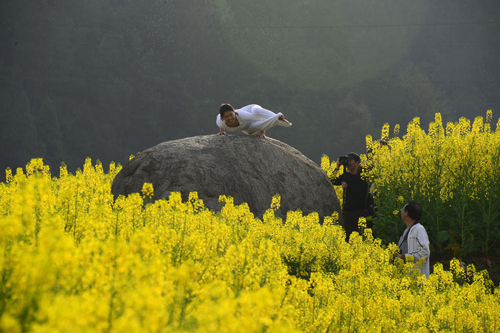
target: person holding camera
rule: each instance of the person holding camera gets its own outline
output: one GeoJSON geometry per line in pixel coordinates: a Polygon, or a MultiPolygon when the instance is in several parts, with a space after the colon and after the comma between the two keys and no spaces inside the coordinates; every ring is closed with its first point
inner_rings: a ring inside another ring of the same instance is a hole
{"type": "Polygon", "coordinates": [[[360,156],[356,153],[352,152],[345,156],[341,156],[336,162],[336,171],[342,166],[344,167],[344,173],[332,180],[332,184],[336,186],[342,186],[343,190],[343,210],[344,228],[346,232],[346,241],[348,241],[352,232],[357,231],[359,232],[358,225],[358,221],[360,217],[365,217],[370,216],[370,207],[371,205],[369,191],[369,185],[367,181],[361,177],[362,171],[360,156]]]}
{"type": "Polygon", "coordinates": [[[265,131],[277,125],[285,127],[289,127],[293,124],[286,119],[281,112],[277,114],[262,107],[256,104],[252,104],[236,110],[229,104],[222,104],[217,117],[216,122],[220,129],[219,135],[226,135],[225,131],[227,130],[231,132],[241,131],[248,135],[252,135],[257,134],[257,137],[265,138],[265,131]]]}
{"type": "Polygon", "coordinates": [[[413,261],[419,269],[421,274],[425,275],[428,279],[430,272],[430,244],[428,235],[425,229],[419,222],[422,215],[422,210],[421,205],[414,201],[409,201],[401,210],[401,220],[405,223],[406,228],[399,240],[398,244],[401,253],[397,256],[406,261],[409,255],[413,255],[413,261]],[[421,258],[425,259],[424,263],[419,263],[421,258]]]}

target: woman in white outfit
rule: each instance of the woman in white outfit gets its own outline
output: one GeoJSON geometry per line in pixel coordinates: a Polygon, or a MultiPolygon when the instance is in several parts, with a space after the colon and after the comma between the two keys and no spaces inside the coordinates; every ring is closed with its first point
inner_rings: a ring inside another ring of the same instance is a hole
{"type": "Polygon", "coordinates": [[[285,119],[284,115],[280,112],[276,114],[256,104],[252,104],[236,110],[229,104],[222,104],[216,122],[221,131],[217,135],[224,135],[226,130],[232,132],[241,131],[248,135],[252,135],[257,134],[258,137],[265,138],[265,131],[277,125],[285,127],[290,127],[292,124],[285,119]]]}

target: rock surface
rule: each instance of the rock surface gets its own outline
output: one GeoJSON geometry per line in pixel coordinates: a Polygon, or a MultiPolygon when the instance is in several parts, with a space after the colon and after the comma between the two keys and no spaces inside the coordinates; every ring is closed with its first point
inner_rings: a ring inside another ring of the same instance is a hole
{"type": "Polygon", "coordinates": [[[255,136],[225,135],[226,136],[208,135],[187,138],[161,143],[142,152],[126,164],[114,179],[111,190],[114,196],[127,195],[136,192],[140,193],[144,183],[152,183],[154,188],[154,200],[168,198],[171,192],[180,190],[183,200],[187,200],[189,192],[196,191],[208,209],[216,211],[221,208],[218,199],[221,194],[233,197],[235,204],[247,203],[251,211],[258,217],[262,217],[264,212],[269,209],[273,196],[278,192],[281,196],[281,209],[277,214],[285,218],[288,211],[300,209],[305,215],[317,211],[322,222],[324,216],[331,216],[334,211],[340,212],[340,205],[332,185],[325,173],[313,162],[291,146],[271,138],[260,139],[255,136]]]}

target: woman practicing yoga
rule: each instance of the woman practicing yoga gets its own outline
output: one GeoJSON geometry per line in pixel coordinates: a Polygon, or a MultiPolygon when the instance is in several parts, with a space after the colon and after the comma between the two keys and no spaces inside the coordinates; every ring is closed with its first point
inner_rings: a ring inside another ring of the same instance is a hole
{"type": "Polygon", "coordinates": [[[222,104],[220,108],[220,112],[217,117],[216,122],[220,129],[219,135],[224,135],[226,130],[232,132],[241,131],[248,135],[252,135],[257,134],[258,137],[265,138],[265,131],[277,125],[285,127],[289,127],[293,124],[286,120],[282,113],[280,112],[276,114],[256,104],[252,104],[236,110],[229,104],[222,104]]]}

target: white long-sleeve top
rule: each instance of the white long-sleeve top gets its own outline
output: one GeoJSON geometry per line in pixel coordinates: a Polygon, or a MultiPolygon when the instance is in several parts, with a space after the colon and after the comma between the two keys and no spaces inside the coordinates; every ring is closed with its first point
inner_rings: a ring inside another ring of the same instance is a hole
{"type": "Polygon", "coordinates": [[[219,113],[216,119],[217,126],[231,132],[241,131],[248,135],[252,135],[269,129],[277,125],[287,127],[291,125],[284,121],[277,119],[283,114],[280,112],[276,114],[269,110],[263,108],[259,105],[255,104],[251,104],[239,109],[235,110],[236,116],[240,125],[236,127],[229,127],[221,118],[219,113]]]}
{"type": "Polygon", "coordinates": [[[421,267],[418,267],[421,273],[429,277],[430,271],[430,263],[429,265],[430,257],[430,244],[428,236],[426,231],[424,227],[419,223],[412,227],[405,230],[398,243],[398,245],[407,259],[408,255],[412,255],[416,263],[421,259],[419,258],[425,258],[425,263],[423,263],[421,267]],[[403,241],[408,230],[409,230],[407,241],[407,248],[406,250],[403,241]]]}

